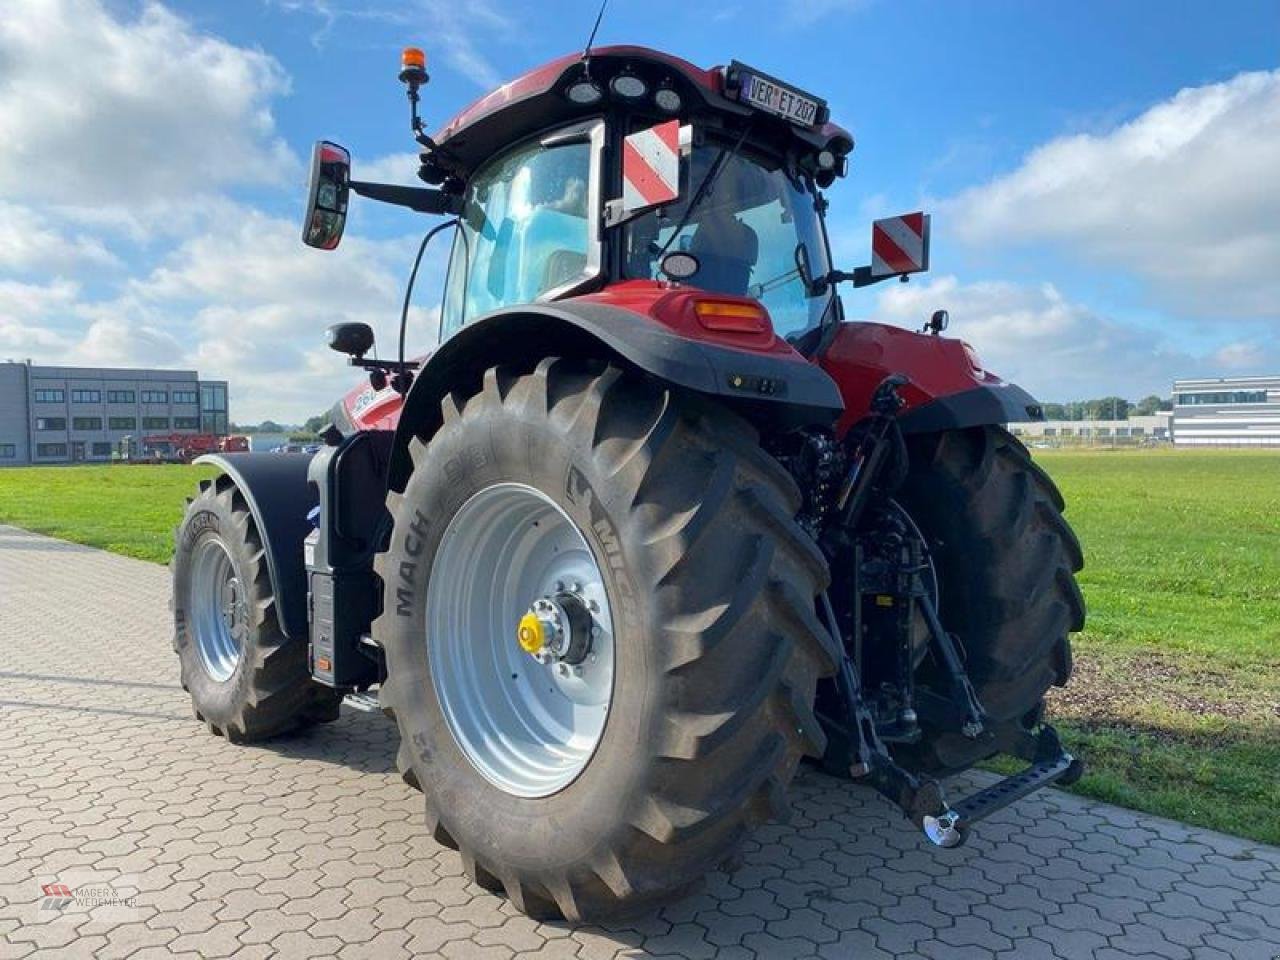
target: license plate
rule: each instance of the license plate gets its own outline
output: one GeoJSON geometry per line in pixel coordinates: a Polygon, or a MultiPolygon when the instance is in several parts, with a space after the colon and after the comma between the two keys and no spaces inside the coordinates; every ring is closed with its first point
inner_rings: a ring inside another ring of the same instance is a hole
{"type": "Polygon", "coordinates": [[[746,68],[738,68],[737,73],[739,100],[753,107],[801,125],[816,126],[822,102],[772,78],[746,68]]]}

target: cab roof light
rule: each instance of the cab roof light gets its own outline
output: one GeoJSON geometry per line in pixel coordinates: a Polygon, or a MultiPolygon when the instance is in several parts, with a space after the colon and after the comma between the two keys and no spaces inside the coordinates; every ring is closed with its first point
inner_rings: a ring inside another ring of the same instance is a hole
{"type": "Polygon", "coordinates": [[[772,327],[768,313],[762,305],[748,302],[710,299],[697,299],[694,304],[694,312],[699,322],[707,329],[723,332],[748,333],[768,333],[772,327]]]}
{"type": "Polygon", "coordinates": [[[613,77],[610,83],[610,88],[615,95],[624,100],[637,100],[645,96],[648,91],[648,85],[644,79],[637,75],[628,67],[624,67],[622,71],[613,77]]]}
{"type": "Polygon", "coordinates": [[[670,80],[663,80],[653,94],[654,104],[665,113],[672,114],[679,113],[683,105],[681,96],[674,88],[670,80]]]}
{"type": "Polygon", "coordinates": [[[581,106],[593,105],[603,99],[604,92],[600,85],[593,80],[584,70],[580,76],[568,85],[565,91],[566,98],[572,102],[581,106]]]}

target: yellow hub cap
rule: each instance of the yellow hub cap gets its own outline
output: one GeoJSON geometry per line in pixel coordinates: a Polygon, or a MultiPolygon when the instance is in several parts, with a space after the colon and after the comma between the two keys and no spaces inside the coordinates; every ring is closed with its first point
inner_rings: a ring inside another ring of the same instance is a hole
{"type": "Polygon", "coordinates": [[[527,612],[519,622],[517,630],[517,641],[520,647],[527,653],[533,655],[539,653],[545,645],[545,632],[543,624],[533,612],[527,612]]]}

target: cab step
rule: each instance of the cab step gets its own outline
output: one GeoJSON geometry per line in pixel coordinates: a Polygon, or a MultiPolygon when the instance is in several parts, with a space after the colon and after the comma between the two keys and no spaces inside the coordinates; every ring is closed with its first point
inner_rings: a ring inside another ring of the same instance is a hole
{"type": "Polygon", "coordinates": [[[348,693],[343,699],[343,704],[361,712],[377,712],[381,710],[379,697],[376,691],[348,693]]]}

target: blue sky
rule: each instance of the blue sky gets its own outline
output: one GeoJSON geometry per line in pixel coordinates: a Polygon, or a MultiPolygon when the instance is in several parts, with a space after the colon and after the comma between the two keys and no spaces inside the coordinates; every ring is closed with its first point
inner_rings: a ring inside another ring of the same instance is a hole
{"type": "MultiPolygon", "coordinates": [[[[944,2],[824,0],[705,4],[612,0],[597,41],[654,45],[706,66],[741,59],[824,96],[858,141],[850,177],[831,189],[833,242],[849,268],[866,259],[870,218],[923,207],[934,214],[933,271],[911,283],[845,294],[850,315],[916,325],[936,306],[951,309],[954,333],[972,341],[992,367],[1048,399],[1167,391],[1172,376],[1280,371],[1280,7],[1272,4],[944,2]]],[[[301,418],[325,408],[353,377],[321,344],[324,325],[345,318],[368,319],[388,342],[415,241],[426,224],[405,212],[362,205],[338,254],[309,251],[297,242],[306,155],[317,136],[350,146],[360,175],[412,175],[404,90],[395,78],[399,48],[412,42],[427,49],[432,77],[422,109],[432,127],[497,83],[583,44],[596,8],[588,3],[296,0],[152,4],[103,0],[0,0],[0,127],[10,148],[0,160],[0,354],[44,361],[181,365],[231,379],[236,418],[301,418]]],[[[436,256],[423,279],[416,322],[425,341],[441,273],[436,256]]]]}

